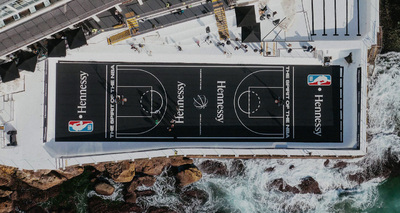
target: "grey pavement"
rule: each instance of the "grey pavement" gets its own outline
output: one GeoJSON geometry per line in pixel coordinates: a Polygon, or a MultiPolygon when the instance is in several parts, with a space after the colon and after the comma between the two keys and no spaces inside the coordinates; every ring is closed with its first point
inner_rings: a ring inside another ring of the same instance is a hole
{"type": "Polygon", "coordinates": [[[124,1],[125,0],[93,0],[89,1],[85,0],[74,0],[64,5],[55,8],[49,12],[40,15],[11,28],[0,33],[0,57],[11,53],[17,49],[28,45],[40,39],[62,30],[69,26],[77,23],[101,11],[124,1]]]}

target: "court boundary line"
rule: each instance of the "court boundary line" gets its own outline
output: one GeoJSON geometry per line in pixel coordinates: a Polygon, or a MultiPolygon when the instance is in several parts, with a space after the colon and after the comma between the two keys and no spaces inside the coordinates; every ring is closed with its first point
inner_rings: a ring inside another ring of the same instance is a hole
{"type": "MultiPolygon", "coordinates": [[[[151,115],[152,109],[153,99],[151,94],[150,112],[149,110],[150,115],[144,116],[135,116],[137,115],[131,116],[118,116],[116,113],[116,118],[121,117],[131,117],[146,118],[150,118],[153,116],[151,115]]],[[[141,87],[145,88],[149,88],[151,89],[147,91],[151,91],[153,90],[153,86],[122,86],[122,88],[136,88],[141,87]]],[[[121,87],[116,85],[116,88],[121,87]]],[[[118,96],[118,93],[115,94],[118,96]]],[[[118,103],[115,104],[118,105],[118,103]]]]}
{"type": "Polygon", "coordinates": [[[294,67],[296,66],[292,66],[292,91],[293,89],[292,94],[292,120],[293,118],[292,125],[292,138],[295,139],[295,112],[294,114],[295,110],[295,97],[294,99],[295,95],[294,90],[295,86],[294,73],[295,69],[294,67]]]}
{"type": "MultiPolygon", "coordinates": [[[[282,89],[282,95],[284,95],[284,87],[264,87],[256,86],[258,87],[249,86],[248,88],[249,94],[249,98],[248,102],[249,104],[248,111],[249,109],[248,118],[250,119],[255,118],[253,119],[258,119],[258,118],[262,119],[263,118],[268,119],[279,118],[283,118],[282,126],[283,125],[284,127],[284,111],[282,115],[283,116],[251,116],[251,105],[250,100],[251,102],[250,93],[250,92],[252,88],[261,89],[270,89],[268,88],[277,89],[282,89]]],[[[285,107],[283,103],[282,106],[283,109],[285,107]]]]}
{"type": "MultiPolygon", "coordinates": [[[[147,64],[139,65],[141,64],[136,65],[132,64],[132,65],[121,64],[117,64],[118,67],[193,67],[197,68],[204,67],[212,68],[219,67],[225,67],[230,68],[234,67],[251,68],[277,68],[287,66],[285,65],[270,65],[266,66],[258,65],[249,66],[233,65],[204,65],[200,64],[194,65],[185,65],[181,64],[169,65],[168,64],[162,65],[157,64],[151,65],[152,64],[147,64]]],[[[292,65],[286,65],[289,66],[294,66],[292,65]]],[[[279,71],[281,70],[277,70],[275,71],[279,71]]]]}
{"type": "MultiPolygon", "coordinates": [[[[251,132],[258,135],[267,135],[271,133],[260,133],[256,131],[251,129],[245,125],[243,123],[238,114],[236,104],[237,104],[239,108],[239,104],[235,102],[239,101],[236,98],[238,91],[239,88],[245,79],[254,74],[260,72],[282,72],[283,79],[282,80],[282,87],[284,87],[285,83],[284,85],[285,77],[284,79],[285,73],[285,67],[289,66],[289,67],[294,65],[283,65],[279,66],[264,66],[261,68],[276,68],[272,70],[269,70],[263,69],[252,72],[246,76],[241,80],[236,88],[236,89],[233,96],[234,98],[234,104],[233,102],[234,110],[235,114],[241,125],[251,132]],[[277,68],[281,68],[278,70],[274,70],[277,68]]],[[[282,130],[283,130],[281,134],[283,136],[278,139],[284,139],[285,137],[285,123],[282,123],[282,130]]],[[[284,114],[285,107],[282,107],[282,117],[284,114]]],[[[282,95],[284,95],[284,88],[282,91],[282,95]]],[[[225,66],[228,67],[233,67],[231,66],[225,66]]],[[[245,67],[249,67],[251,66],[247,66],[245,67]]]]}
{"type": "MultiPolygon", "coordinates": [[[[130,65],[116,65],[115,71],[116,73],[116,94],[118,94],[118,74],[120,70],[125,71],[134,70],[146,73],[150,75],[155,78],[162,88],[164,93],[164,98],[161,94],[161,99],[164,101],[165,98],[165,109],[163,113],[162,114],[160,121],[163,119],[167,110],[168,104],[168,100],[166,90],[162,82],[152,73],[146,70],[134,67],[132,68],[125,69],[121,69],[120,66],[132,66],[130,65]]],[[[127,134],[127,133],[118,133],[118,125],[117,127],[118,119],[118,104],[115,104],[116,108],[116,113],[115,115],[116,119],[115,138],[122,138],[118,135],[123,134],[127,134]]],[[[139,135],[144,134],[152,130],[156,127],[157,127],[160,122],[155,125],[149,129],[143,132],[137,133],[129,133],[128,134],[132,134],[139,135]]],[[[152,91],[153,86],[142,86],[145,87],[150,87],[152,91]]],[[[138,87],[136,86],[128,86],[131,87],[138,87]]],[[[151,95],[151,100],[152,98],[152,93],[151,95]]],[[[152,118],[152,114],[150,117],[152,118]]],[[[151,115],[151,110],[150,113],[151,115]]],[[[150,137],[145,137],[148,138],[150,137]]]]}
{"type": "MultiPolygon", "coordinates": [[[[282,112],[283,121],[282,126],[282,138],[284,139],[286,134],[285,127],[286,126],[285,123],[285,115],[286,105],[284,104],[283,103],[282,112]]],[[[283,66],[282,75],[282,87],[284,87],[282,90],[282,100],[284,100],[283,98],[285,94],[285,73],[286,71],[285,66],[283,66]]]]}
{"type": "Polygon", "coordinates": [[[108,133],[108,130],[107,132],[108,128],[106,127],[108,127],[107,122],[108,124],[108,117],[107,119],[108,111],[107,113],[108,109],[108,99],[107,101],[108,93],[108,65],[106,65],[106,82],[105,99],[105,138],[109,138],[107,137],[108,133]]]}

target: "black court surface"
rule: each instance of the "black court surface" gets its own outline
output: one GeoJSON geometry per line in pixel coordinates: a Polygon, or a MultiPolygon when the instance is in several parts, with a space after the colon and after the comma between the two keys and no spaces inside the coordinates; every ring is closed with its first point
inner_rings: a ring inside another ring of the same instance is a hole
{"type": "Polygon", "coordinates": [[[238,65],[164,64],[142,64],[87,62],[58,62],[56,70],[56,104],[55,141],[137,141],[150,142],[155,141],[222,142],[309,142],[330,143],[343,141],[343,99],[343,69],[338,66],[324,67],[320,66],[238,65]]]}

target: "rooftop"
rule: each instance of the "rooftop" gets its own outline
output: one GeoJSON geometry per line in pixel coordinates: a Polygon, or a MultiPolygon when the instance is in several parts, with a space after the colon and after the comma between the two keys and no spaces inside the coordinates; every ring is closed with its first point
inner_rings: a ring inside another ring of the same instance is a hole
{"type": "MultiPolygon", "coordinates": [[[[107,159],[112,160],[173,155],[176,148],[179,155],[207,155],[258,156],[273,155],[296,156],[361,156],[365,151],[365,144],[358,144],[356,130],[358,122],[366,123],[365,113],[358,121],[357,106],[365,110],[366,102],[366,90],[367,50],[375,43],[378,21],[377,1],[361,4],[360,23],[361,36],[357,36],[357,14],[349,15],[351,26],[346,37],[346,24],[341,20],[337,29],[339,36],[334,36],[333,25],[325,26],[326,36],[322,35],[324,30],[323,24],[316,22],[317,17],[322,17],[323,10],[317,9],[320,5],[314,5],[314,32],[318,35],[311,36],[313,30],[305,30],[307,25],[312,26],[310,15],[311,1],[303,1],[302,10],[299,4],[295,8],[296,14],[300,14],[288,28],[274,35],[282,41],[267,40],[263,42],[248,43],[248,52],[243,49],[235,50],[235,47],[241,45],[234,38],[241,38],[241,29],[237,27],[234,10],[226,10],[226,18],[232,45],[217,45],[220,40],[215,16],[211,15],[167,27],[160,27],[150,32],[139,35],[112,45],[107,44],[107,38],[125,29],[101,33],[88,40],[88,45],[74,50],[68,50],[65,58],[48,59],[39,63],[34,73],[22,73],[23,88],[15,82],[8,83],[9,87],[15,87],[14,91],[23,91],[11,94],[12,89],[3,96],[3,107],[0,115],[4,121],[6,130],[18,129],[18,145],[14,147],[6,147],[0,149],[1,163],[30,169],[58,167],[67,161],[57,159],[70,159],[68,164],[77,164],[87,162],[98,162],[107,159]],[[254,65],[312,65],[321,66],[327,56],[332,57],[331,64],[344,67],[344,83],[346,91],[344,95],[344,138],[349,138],[343,143],[326,143],[322,144],[308,143],[263,143],[250,143],[236,145],[228,144],[211,145],[207,148],[203,147],[192,149],[190,144],[179,144],[173,148],[161,143],[147,143],[143,146],[134,142],[86,142],[82,143],[54,142],[51,137],[46,138],[47,133],[54,132],[54,108],[56,97],[54,92],[56,87],[55,74],[57,61],[119,62],[131,63],[196,63],[254,65]],[[44,82],[48,84],[49,98],[47,132],[43,135],[43,108],[47,91],[44,82]],[[362,69],[361,84],[362,98],[359,105],[357,99],[357,69],[362,69]],[[302,50],[304,45],[316,46],[316,51],[310,53],[302,50]],[[353,63],[348,64],[343,58],[352,52],[353,63]],[[263,49],[267,50],[261,53],[252,51],[263,49]],[[137,46],[138,51],[131,49],[131,45],[137,46]],[[45,77],[45,71],[49,74],[48,82],[45,77]],[[206,27],[210,27],[210,33],[206,33],[206,27]],[[207,42],[207,36],[210,36],[211,43],[207,42]],[[114,155],[103,156],[108,153],[114,153],[114,155]],[[303,25],[295,23],[305,21],[303,25]],[[292,51],[288,51],[288,42],[292,51]],[[145,44],[141,49],[138,44],[145,44]],[[183,51],[177,50],[179,45],[183,51]],[[30,106],[28,111],[25,106],[30,106]]],[[[263,20],[261,24],[261,38],[265,37],[271,30],[270,20],[263,20]]],[[[365,141],[365,125],[361,125],[360,141],[365,141]]],[[[354,0],[348,4],[351,11],[358,1],[354,0]]],[[[346,11],[340,10],[336,15],[343,17],[346,11]]],[[[264,6],[256,4],[256,11],[264,6]]],[[[5,134],[3,144],[6,144],[8,139],[5,134]]],[[[332,21],[333,16],[329,16],[328,21],[332,21]]],[[[278,9],[278,14],[285,14],[278,9]]]]}

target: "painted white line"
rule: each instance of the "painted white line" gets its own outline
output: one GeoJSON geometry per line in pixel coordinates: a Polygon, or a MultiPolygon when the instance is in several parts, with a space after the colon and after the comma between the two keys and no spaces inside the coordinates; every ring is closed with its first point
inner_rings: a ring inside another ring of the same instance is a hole
{"type": "MultiPolygon", "coordinates": [[[[240,100],[244,93],[249,93],[249,91],[245,91],[239,95],[238,99],[237,103],[238,101],[238,107],[240,110],[241,111],[245,114],[249,114],[249,111],[245,111],[241,108],[240,104],[240,100]]],[[[247,98],[250,99],[249,97],[247,98]]],[[[247,95],[249,96],[251,95],[247,95]]]]}
{"type": "Polygon", "coordinates": [[[108,95],[107,91],[108,93],[108,65],[106,65],[106,82],[105,86],[106,84],[105,97],[105,138],[107,138],[107,123],[108,119],[107,118],[108,103],[107,99],[108,95]]]}
{"type": "Polygon", "coordinates": [[[149,115],[147,116],[115,116],[118,118],[150,118],[153,116],[149,115]]]}
{"type": "MultiPolygon", "coordinates": [[[[285,125],[286,127],[285,122],[285,104],[282,104],[282,120],[283,124],[282,122],[283,130],[282,130],[284,137],[285,135],[285,125]]],[[[286,70],[284,66],[282,74],[283,76],[282,87],[286,86],[285,85],[285,74],[286,70]]],[[[282,98],[280,99],[284,99],[285,95],[285,89],[282,89],[282,96],[281,96],[282,98]]]]}
{"type": "MultiPolygon", "coordinates": [[[[278,70],[267,70],[270,71],[283,71],[279,69],[285,67],[283,66],[252,66],[244,65],[246,66],[236,65],[204,65],[200,64],[186,65],[181,65],[177,64],[169,65],[164,64],[162,65],[153,64],[149,65],[143,65],[137,64],[139,65],[116,65],[119,67],[161,67],[193,67],[197,68],[202,67],[207,67],[214,68],[225,67],[229,68],[236,67],[244,68],[242,67],[251,68],[275,68],[278,70]]],[[[119,68],[120,70],[124,70],[126,68],[119,68]]]]}
{"type": "Polygon", "coordinates": [[[202,90],[202,69],[200,69],[200,83],[199,81],[200,85],[200,90],[202,90]]]}
{"type": "Polygon", "coordinates": [[[140,106],[142,110],[151,115],[152,113],[152,95],[153,87],[151,86],[146,86],[150,88],[151,89],[147,90],[141,95],[139,103],[140,103],[140,106]],[[147,93],[150,93],[150,110],[146,110],[143,104],[144,104],[143,99],[147,93]]]}
{"type": "MultiPolygon", "coordinates": [[[[249,108],[248,117],[249,119],[256,118],[267,118],[271,117],[276,118],[283,118],[281,117],[285,115],[283,113],[282,116],[252,116],[252,114],[253,114],[259,110],[261,106],[261,99],[259,95],[253,91],[251,90],[255,88],[258,89],[269,89],[273,87],[257,87],[249,86],[247,91],[248,91],[250,97],[252,95],[250,94],[255,94],[258,99],[258,105],[256,110],[251,111],[252,107],[251,106],[251,101],[249,101],[249,108]]],[[[279,88],[277,89],[282,89],[282,93],[284,93],[284,91],[283,87],[274,87],[274,89],[279,88]]],[[[250,100],[252,99],[250,98],[249,98],[250,100]]],[[[275,106],[274,104],[273,106],[275,106]]],[[[284,126],[284,123],[283,124],[284,126]]]]}
{"type": "Polygon", "coordinates": [[[248,94],[248,106],[247,107],[248,117],[250,117],[251,112],[251,108],[250,104],[251,100],[251,95],[250,91],[248,90],[246,91],[249,91],[248,94]]]}
{"type": "Polygon", "coordinates": [[[294,81],[295,83],[294,76],[294,70],[295,72],[294,67],[296,66],[291,67],[293,68],[292,73],[292,120],[293,118],[292,125],[292,130],[293,128],[292,132],[293,140],[295,137],[295,101],[294,96],[295,98],[294,94],[295,96],[294,87],[295,89],[294,81]]]}
{"type": "MultiPolygon", "coordinates": [[[[142,137],[126,136],[120,136],[116,138],[129,138],[144,139],[174,139],[174,137],[142,137]]],[[[128,133],[119,133],[119,135],[130,134],[128,133]]]]}
{"type": "MultiPolygon", "coordinates": [[[[260,118],[265,119],[263,118],[267,119],[271,119],[284,118],[284,116],[253,116],[250,118],[260,118]]],[[[283,126],[286,126],[284,124],[283,122],[283,126]]]]}
{"type": "Polygon", "coordinates": [[[199,135],[203,134],[202,133],[202,116],[200,113],[199,118],[199,135]]]}
{"type": "MultiPolygon", "coordinates": [[[[116,88],[114,89],[116,89],[115,94],[118,95],[118,73],[119,69],[118,71],[118,66],[116,66],[115,73],[115,84],[116,88]]],[[[118,128],[117,123],[118,125],[118,120],[116,117],[115,122],[115,130],[114,128],[115,133],[115,137],[118,138],[118,128]]],[[[115,104],[115,115],[117,118],[118,112],[118,104],[115,104]]],[[[115,98],[117,98],[116,96],[115,98]]]]}
{"type": "MultiPolygon", "coordinates": [[[[121,70],[137,71],[145,73],[151,76],[156,80],[157,80],[161,87],[162,87],[163,95],[159,93],[155,90],[152,90],[152,85],[151,87],[150,85],[152,93],[155,92],[159,94],[162,100],[162,105],[160,109],[160,110],[157,110],[157,114],[159,111],[162,115],[160,119],[159,118],[160,122],[164,117],[167,110],[168,103],[167,102],[167,94],[164,86],[162,83],[155,75],[148,71],[141,69],[136,68],[128,69],[121,69],[120,67],[125,65],[116,65],[116,76],[118,79],[118,72],[121,70]],[[162,113],[161,111],[160,111],[164,103],[164,98],[165,100],[165,108],[162,113]]],[[[132,133],[130,134],[135,134],[137,135],[146,133],[152,130],[157,126],[159,125],[159,123],[155,123],[157,124],[147,130],[137,133],[132,133]]],[[[116,83],[116,87],[118,88],[118,80],[116,83]]],[[[116,117],[119,117],[116,109],[116,117]]],[[[117,133],[119,132],[116,132],[116,136],[118,136],[117,133]]],[[[117,122],[118,118],[117,120],[116,118],[116,124],[117,122]]],[[[115,130],[118,131],[118,129],[115,130]]],[[[131,65],[126,65],[129,66],[131,65]]]]}
{"type": "Polygon", "coordinates": [[[277,137],[281,135],[275,134],[264,134],[267,135],[276,135],[272,137],[177,137],[177,139],[281,139],[284,137],[277,137]]]}
{"type": "Polygon", "coordinates": [[[116,86],[118,87],[125,88],[129,88],[142,87],[153,87],[148,85],[146,86],[116,86]]]}
{"type": "MultiPolygon", "coordinates": [[[[235,93],[234,93],[234,100],[233,100],[233,105],[234,105],[234,112],[236,114],[237,118],[243,127],[244,127],[251,132],[259,135],[268,135],[269,133],[262,133],[262,132],[257,132],[257,131],[253,130],[245,125],[244,123],[240,118],[237,108],[239,108],[237,106],[239,106],[239,102],[238,102],[239,100],[236,98],[238,94],[238,91],[241,85],[249,77],[256,74],[256,73],[260,73],[260,72],[282,72],[282,75],[284,76],[285,73],[285,66],[272,66],[273,68],[281,68],[279,70],[257,70],[257,71],[252,72],[242,79],[239,83],[238,86],[236,87],[235,93]]],[[[281,134],[284,136],[284,129],[283,130],[281,134]]],[[[282,118],[283,119],[283,128],[284,128],[284,118],[282,118]]],[[[268,66],[266,66],[262,68],[267,68],[268,66]]],[[[282,86],[284,86],[284,82],[283,83],[282,86]]],[[[284,81],[284,77],[283,77],[283,81],[284,81]]],[[[282,107],[284,111],[284,107],[282,107]]],[[[234,67],[234,66],[231,66],[231,67],[234,67]]],[[[249,103],[247,105],[249,105],[249,103]]],[[[249,66],[246,66],[249,67],[249,66]]],[[[284,90],[283,91],[284,92],[284,90]]],[[[284,115],[284,113],[283,114],[284,115]]]]}
{"type": "Polygon", "coordinates": [[[254,88],[261,89],[259,88],[265,89],[263,88],[272,89],[276,89],[274,88],[281,89],[285,87],[259,87],[249,86],[249,88],[254,88]]]}

